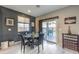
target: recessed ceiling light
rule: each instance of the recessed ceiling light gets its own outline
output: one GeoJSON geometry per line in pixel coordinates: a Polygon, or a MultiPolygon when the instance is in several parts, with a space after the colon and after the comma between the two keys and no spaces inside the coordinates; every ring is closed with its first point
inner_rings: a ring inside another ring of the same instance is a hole
{"type": "Polygon", "coordinates": [[[32,10],[28,10],[26,11],[30,13],[31,11],[32,10]]]}

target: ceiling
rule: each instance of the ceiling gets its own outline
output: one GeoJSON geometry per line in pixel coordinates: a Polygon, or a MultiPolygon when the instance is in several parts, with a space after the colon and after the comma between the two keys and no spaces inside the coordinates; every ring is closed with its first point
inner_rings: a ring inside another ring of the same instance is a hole
{"type": "Polygon", "coordinates": [[[59,9],[66,7],[68,7],[68,5],[40,5],[40,7],[36,7],[36,5],[3,5],[3,7],[7,7],[7,8],[15,10],[29,15],[37,17],[38,16],[51,12],[56,10],[59,9]],[[31,10],[31,12],[27,12],[27,10],[31,10]]]}

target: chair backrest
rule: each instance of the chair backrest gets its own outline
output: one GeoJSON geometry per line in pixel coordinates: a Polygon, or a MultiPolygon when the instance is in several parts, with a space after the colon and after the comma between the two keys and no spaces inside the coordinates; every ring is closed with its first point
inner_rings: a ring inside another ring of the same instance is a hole
{"type": "Polygon", "coordinates": [[[40,33],[39,36],[39,42],[41,43],[42,42],[44,38],[44,34],[42,33],[40,33]]]}
{"type": "Polygon", "coordinates": [[[25,40],[22,34],[19,34],[20,40],[21,38],[21,43],[24,45],[25,44],[25,40]]]}

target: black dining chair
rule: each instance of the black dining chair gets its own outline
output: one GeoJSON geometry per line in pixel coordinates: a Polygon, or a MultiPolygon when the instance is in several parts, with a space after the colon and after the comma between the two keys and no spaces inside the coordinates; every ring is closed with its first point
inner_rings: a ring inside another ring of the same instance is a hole
{"type": "Polygon", "coordinates": [[[42,33],[39,34],[38,45],[38,54],[40,52],[39,47],[40,44],[42,44],[42,51],[44,49],[43,44],[44,34],[42,33]]]}
{"type": "Polygon", "coordinates": [[[22,50],[22,46],[23,48],[23,53],[25,53],[25,46],[29,43],[24,41],[26,40],[21,33],[20,35],[19,33],[19,36],[21,40],[21,52],[22,50]]]}

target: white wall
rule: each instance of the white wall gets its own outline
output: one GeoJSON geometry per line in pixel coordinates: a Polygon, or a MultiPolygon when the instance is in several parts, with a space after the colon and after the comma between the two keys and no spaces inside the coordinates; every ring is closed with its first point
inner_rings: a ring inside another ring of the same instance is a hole
{"type": "Polygon", "coordinates": [[[79,32],[79,6],[70,6],[59,10],[57,10],[55,11],[42,16],[37,17],[36,20],[36,31],[37,31],[40,29],[38,28],[39,24],[39,20],[45,18],[52,17],[59,16],[59,18],[57,22],[58,23],[57,26],[58,31],[57,36],[58,36],[57,43],[58,45],[62,46],[62,33],[67,33],[68,31],[68,27],[69,25],[65,24],[64,23],[64,19],[65,17],[69,17],[72,16],[70,17],[75,16],[77,17],[77,23],[75,24],[71,24],[70,27],[71,25],[71,32],[74,34],[78,34],[79,32]]]}

